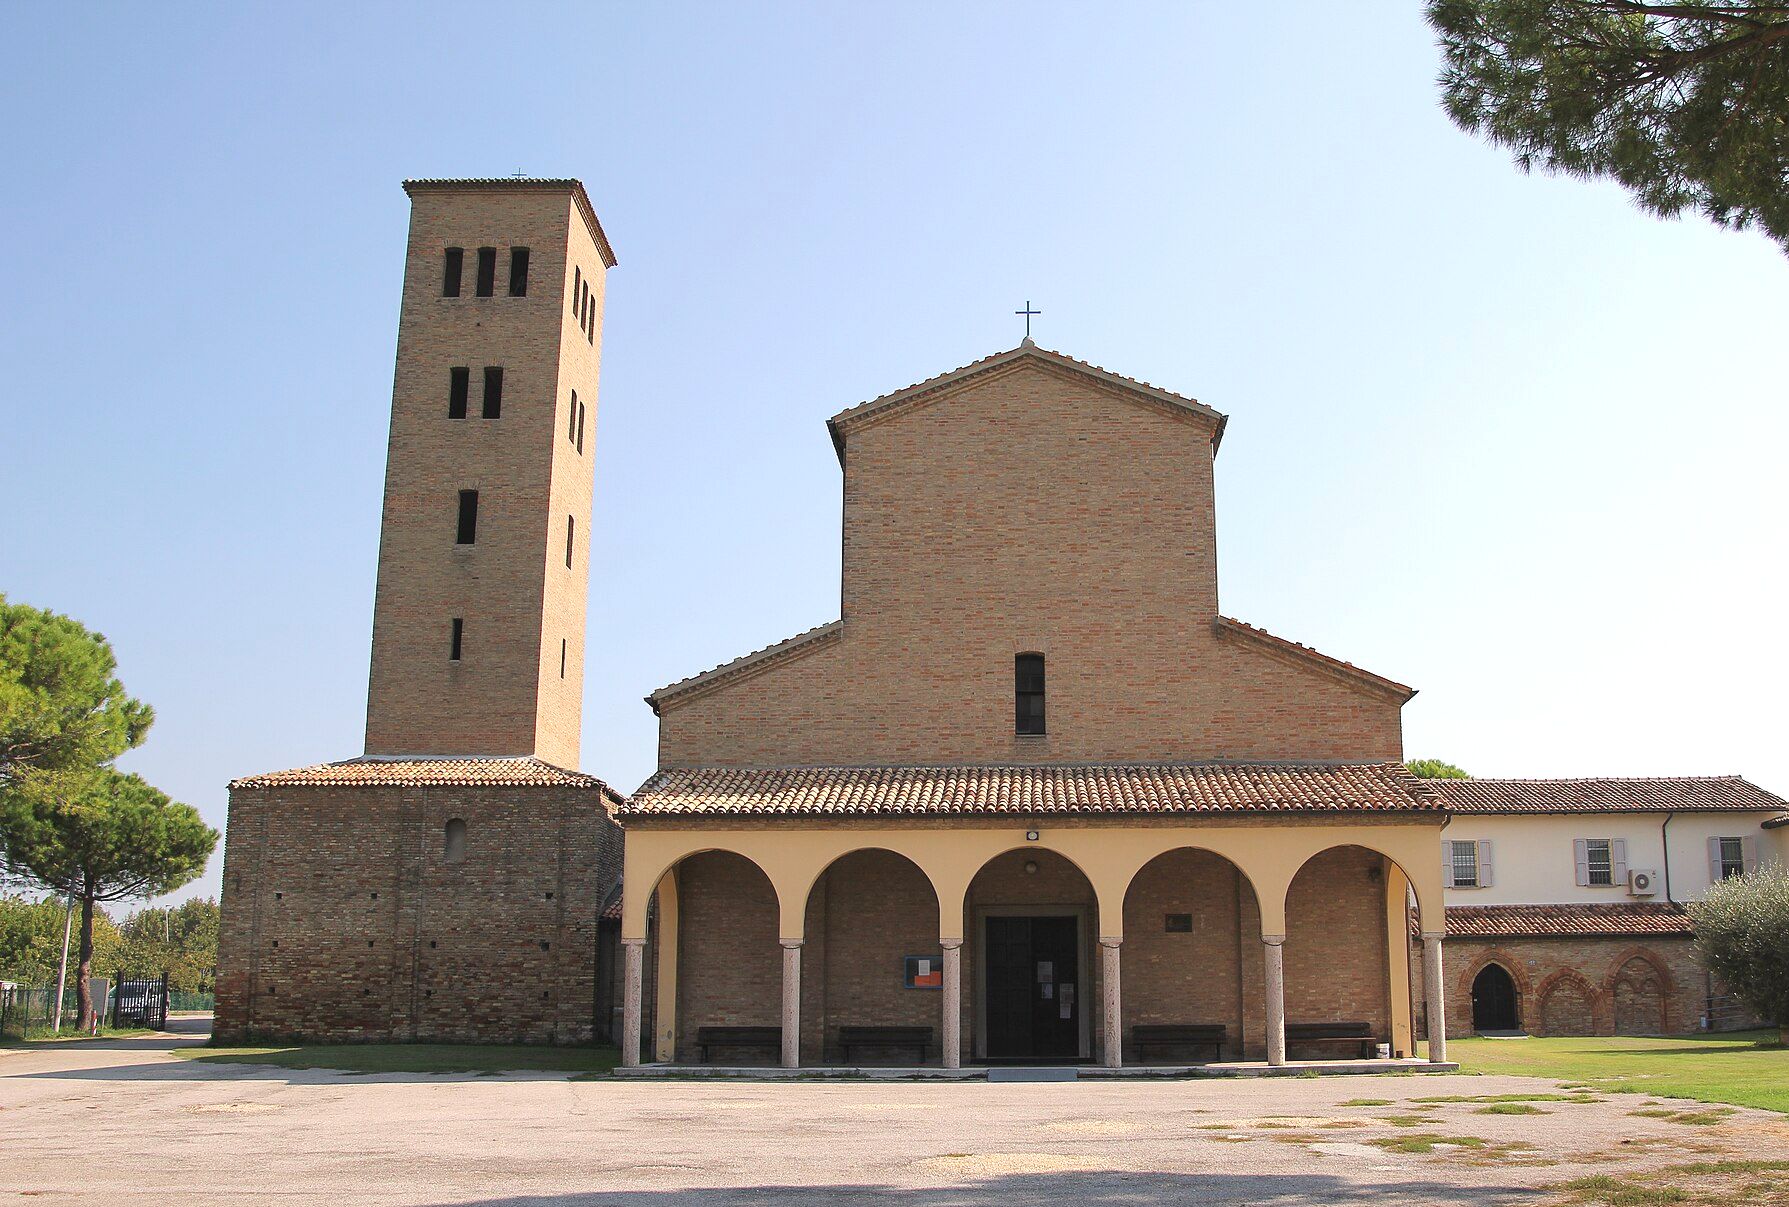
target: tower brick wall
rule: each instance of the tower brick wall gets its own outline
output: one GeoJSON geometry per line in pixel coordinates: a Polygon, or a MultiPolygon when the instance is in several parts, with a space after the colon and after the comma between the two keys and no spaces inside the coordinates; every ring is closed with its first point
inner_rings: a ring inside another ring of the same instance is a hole
{"type": "Polygon", "coordinates": [[[575,182],[449,182],[411,182],[412,215],[402,296],[376,598],[366,737],[367,754],[531,755],[568,769],[578,764],[597,391],[607,244],[582,212],[575,182]],[[479,492],[476,541],[456,543],[459,491],[479,492]],[[509,257],[518,246],[529,249],[526,296],[508,295],[509,257]],[[466,418],[449,418],[450,378],[454,368],[469,370],[466,418]],[[492,297],[476,296],[479,248],[495,248],[497,267],[492,297]],[[486,368],[502,368],[500,417],[483,418],[486,368]],[[445,249],[465,252],[458,297],[443,296],[445,249]],[[451,620],[464,619],[462,657],[449,660],[451,620]],[[564,564],[568,518],[572,523],[572,565],[564,564]],[[580,448],[576,405],[586,412],[580,448]]]}

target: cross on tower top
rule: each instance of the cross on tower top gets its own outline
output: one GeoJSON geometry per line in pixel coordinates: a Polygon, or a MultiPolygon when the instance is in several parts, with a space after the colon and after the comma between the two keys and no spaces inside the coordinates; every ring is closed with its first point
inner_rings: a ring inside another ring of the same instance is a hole
{"type": "Polygon", "coordinates": [[[1031,334],[1031,317],[1042,314],[1040,310],[1033,309],[1031,303],[1027,299],[1024,309],[1014,313],[1025,317],[1025,334],[1024,341],[1026,345],[1032,343],[1031,334]]]}

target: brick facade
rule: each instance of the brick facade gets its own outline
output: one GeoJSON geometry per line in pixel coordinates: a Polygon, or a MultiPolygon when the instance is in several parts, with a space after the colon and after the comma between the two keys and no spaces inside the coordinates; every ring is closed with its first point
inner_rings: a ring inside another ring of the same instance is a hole
{"type": "Polygon", "coordinates": [[[607,1007],[613,990],[597,984],[599,914],[620,873],[621,838],[608,793],[574,788],[326,787],[233,788],[224,866],[215,1034],[227,1041],[266,1036],[327,1041],[587,1042],[608,1030],[607,1007]],[[447,860],[444,831],[452,818],[467,825],[463,860],[447,860]]]}
{"type": "Polygon", "coordinates": [[[1214,420],[1149,404],[1032,357],[899,414],[852,430],[844,442],[843,626],[768,666],[659,702],[661,766],[1228,759],[1399,760],[1402,692],[1366,686],[1219,630],[1213,490],[1214,420]],[[1046,655],[1048,735],[1018,738],[1013,725],[1013,658],[1022,651],[1046,655]]]}

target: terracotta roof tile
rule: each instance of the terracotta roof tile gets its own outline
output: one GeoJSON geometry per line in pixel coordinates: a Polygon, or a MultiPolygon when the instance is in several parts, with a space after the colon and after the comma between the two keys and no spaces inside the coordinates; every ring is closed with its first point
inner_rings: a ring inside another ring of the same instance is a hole
{"type": "Polygon", "coordinates": [[[412,757],[395,758],[365,757],[249,776],[230,781],[230,789],[299,786],[359,787],[408,786],[499,787],[565,787],[602,790],[619,800],[619,795],[598,778],[560,768],[531,757],[412,757]]]}
{"type": "Polygon", "coordinates": [[[1686,936],[1693,933],[1686,908],[1675,903],[1591,903],[1569,904],[1446,906],[1446,930],[1449,938],[1686,936]]]}
{"type": "Polygon", "coordinates": [[[658,771],[617,813],[628,816],[779,815],[794,816],[928,816],[983,815],[1325,813],[1365,811],[1439,811],[1440,798],[1398,764],[1196,763],[1180,764],[1003,765],[731,768],[719,767],[673,768],[658,771]]]}
{"type": "Polygon", "coordinates": [[[1737,776],[1711,777],[1550,779],[1438,779],[1426,781],[1443,796],[1450,811],[1461,814],[1531,813],[1721,811],[1782,810],[1789,802],[1737,776]]]}

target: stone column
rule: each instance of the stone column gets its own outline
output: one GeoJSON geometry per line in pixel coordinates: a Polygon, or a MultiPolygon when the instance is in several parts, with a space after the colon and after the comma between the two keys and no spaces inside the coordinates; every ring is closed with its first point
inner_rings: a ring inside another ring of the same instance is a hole
{"type": "Polygon", "coordinates": [[[941,940],[943,954],[941,1052],[943,1067],[947,1069],[958,1069],[961,1065],[961,951],[963,940],[959,938],[941,940]]]}
{"type": "Polygon", "coordinates": [[[781,1063],[784,1068],[798,1068],[800,1063],[801,952],[803,939],[780,939],[783,952],[781,1063]]]}
{"type": "Polygon", "coordinates": [[[621,1064],[627,1068],[640,1065],[642,1030],[644,957],[645,938],[624,938],[622,942],[625,960],[624,977],[624,1005],[621,1044],[621,1064]]]}
{"type": "Polygon", "coordinates": [[[1122,1067],[1122,1025],[1120,973],[1122,938],[1101,937],[1104,1023],[1103,1060],[1105,1067],[1116,1069],[1122,1067]]]}
{"type": "Polygon", "coordinates": [[[1269,1065],[1285,1065],[1286,1059],[1283,954],[1284,935],[1263,935],[1266,990],[1265,997],[1267,1032],[1267,1056],[1269,1065]]]}
{"type": "Polygon", "coordinates": [[[1427,1009],[1428,1057],[1431,1062],[1446,1062],[1446,1032],[1443,982],[1442,933],[1424,932],[1422,936],[1425,992],[1425,1001],[1427,1009]]]}

